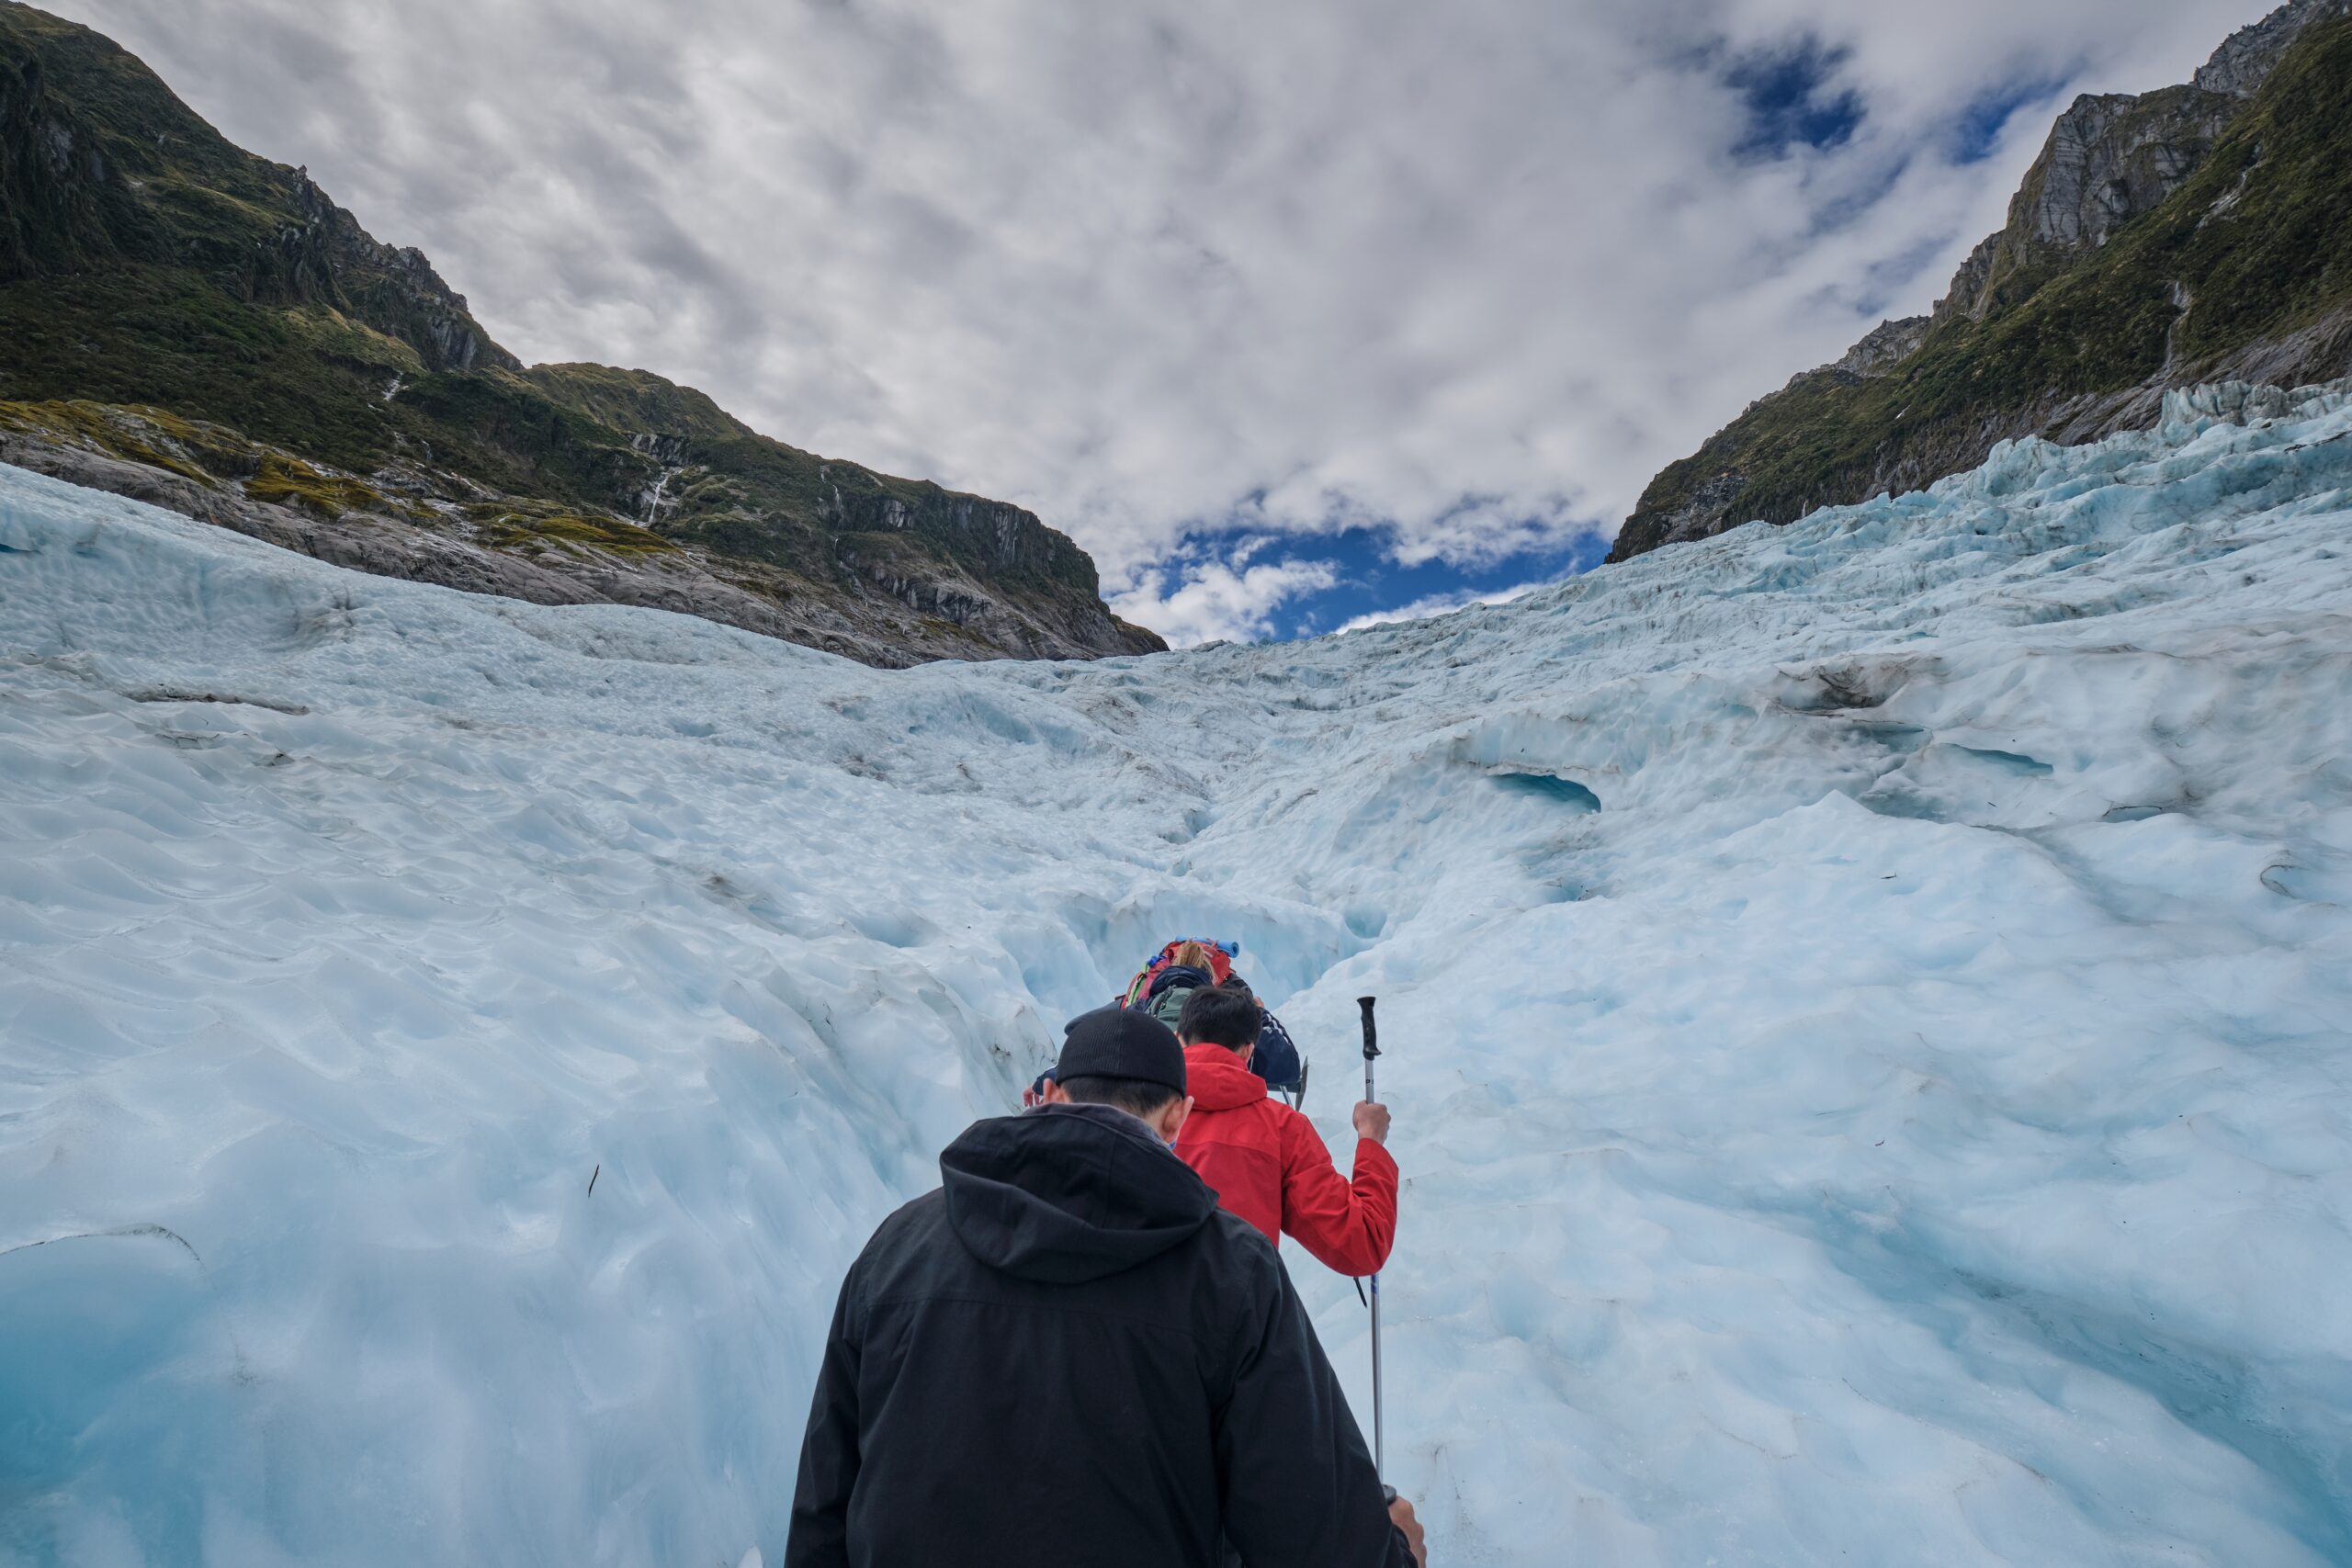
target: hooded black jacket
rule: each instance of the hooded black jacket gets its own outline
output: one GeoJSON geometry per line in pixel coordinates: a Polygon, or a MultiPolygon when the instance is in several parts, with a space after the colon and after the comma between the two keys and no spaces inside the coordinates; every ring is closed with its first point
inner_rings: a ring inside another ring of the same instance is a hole
{"type": "Polygon", "coordinates": [[[1139,1121],[1104,1107],[1063,1105],[976,1123],[942,1154],[944,1186],[886,1219],[844,1279],[812,1404],[785,1557],[786,1568],[1215,1568],[1222,1527],[1247,1562],[1272,1568],[1412,1568],[1405,1540],[1389,1523],[1371,1457],[1276,1253],[1248,1223],[1217,1210],[1215,1194],[1139,1121]]]}

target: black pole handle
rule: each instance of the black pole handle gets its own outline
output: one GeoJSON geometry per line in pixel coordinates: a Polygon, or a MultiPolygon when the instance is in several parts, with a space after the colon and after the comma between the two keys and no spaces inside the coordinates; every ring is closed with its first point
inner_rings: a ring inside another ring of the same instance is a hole
{"type": "Polygon", "coordinates": [[[1374,1014],[1375,997],[1366,996],[1358,998],[1362,1015],[1363,1037],[1363,1055],[1368,1060],[1381,1055],[1377,1044],[1374,1014]]]}

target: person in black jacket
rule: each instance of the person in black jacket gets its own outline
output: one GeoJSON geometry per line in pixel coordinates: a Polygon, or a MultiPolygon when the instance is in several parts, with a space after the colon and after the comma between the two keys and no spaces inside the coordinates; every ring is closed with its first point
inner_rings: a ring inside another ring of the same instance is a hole
{"type": "Polygon", "coordinates": [[[1409,1504],[1389,1504],[1328,1360],[1273,1250],[1250,1224],[1218,1210],[1215,1194],[1168,1147],[1187,1112],[1182,1050],[1166,1026],[1142,1013],[1106,1008],[1080,1021],[1066,1041],[1048,1104],[1020,1115],[978,1121],[942,1154],[943,1186],[885,1220],[842,1283],[812,1401],[785,1556],[786,1568],[1216,1568],[1227,1537],[1244,1562],[1267,1568],[1415,1568],[1423,1559],[1409,1504]]]}

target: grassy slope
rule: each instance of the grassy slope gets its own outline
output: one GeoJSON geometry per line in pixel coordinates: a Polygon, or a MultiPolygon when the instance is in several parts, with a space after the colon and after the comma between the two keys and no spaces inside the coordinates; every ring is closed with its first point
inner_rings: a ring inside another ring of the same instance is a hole
{"type": "Polygon", "coordinates": [[[676,537],[836,583],[879,561],[918,579],[947,563],[1046,605],[1084,613],[1099,604],[1093,563],[1070,541],[1012,508],[812,456],[755,434],[700,393],[643,372],[578,364],[523,370],[491,342],[418,258],[378,247],[292,170],[250,155],[220,138],[137,60],[99,35],[7,0],[0,3],[0,400],[42,405],[76,400],[145,406],[221,425],[321,464],[368,475],[397,460],[572,513],[642,519],[644,497],[665,466],[679,467],[657,526],[676,537]],[[481,356],[468,368],[439,350],[435,329],[451,322],[480,338],[481,356]],[[62,174],[50,155],[62,128],[74,150],[62,174]],[[684,437],[658,454],[634,435],[684,437]]]}
{"type": "Polygon", "coordinates": [[[1816,374],[1757,404],[1691,456],[1664,469],[1645,492],[1619,547],[1646,547],[1640,525],[1680,507],[1707,479],[1734,468],[1747,476],[1736,518],[1788,522],[1820,505],[1860,501],[1883,488],[1912,489],[1972,465],[2026,412],[2078,395],[2123,391],[2165,370],[2174,281],[2187,285],[2194,302],[2172,344],[2172,363],[2184,367],[2298,329],[2352,301],[2352,17],[2312,28],[2195,174],[2166,201],[2071,267],[2021,270],[2001,280],[1999,307],[1983,321],[1947,321],[1895,374],[1853,385],[1816,374]],[[2225,212],[2214,209],[2244,180],[2225,212]]]}

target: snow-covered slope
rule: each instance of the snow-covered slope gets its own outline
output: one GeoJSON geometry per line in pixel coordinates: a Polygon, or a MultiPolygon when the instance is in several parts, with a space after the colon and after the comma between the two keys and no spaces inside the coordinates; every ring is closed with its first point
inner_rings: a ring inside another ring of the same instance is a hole
{"type": "MultiPolygon", "coordinates": [[[[0,468],[0,1562],[707,1563],[777,1552],[811,1365],[839,1270],[966,1120],[1010,1106],[1071,1012],[1102,999],[1150,945],[1191,929],[1231,935],[1317,1065],[1308,1105],[1338,1143],[1354,1066],[1354,996],[1378,992],[1407,1194],[1388,1292],[1392,1478],[1420,1499],[1444,1563],[2325,1563],[2352,1556],[2352,398],[2258,399],[2227,389],[2175,400],[2162,430],[2072,451],[2026,445],[1935,491],[1643,558],[1510,605],[1321,642],[1091,665],[936,666],[890,674],[651,611],[537,608],[345,573],[143,508],[0,468]]],[[[1348,1284],[1290,1257],[1363,1409],[1363,1316],[1348,1284]]]]}

